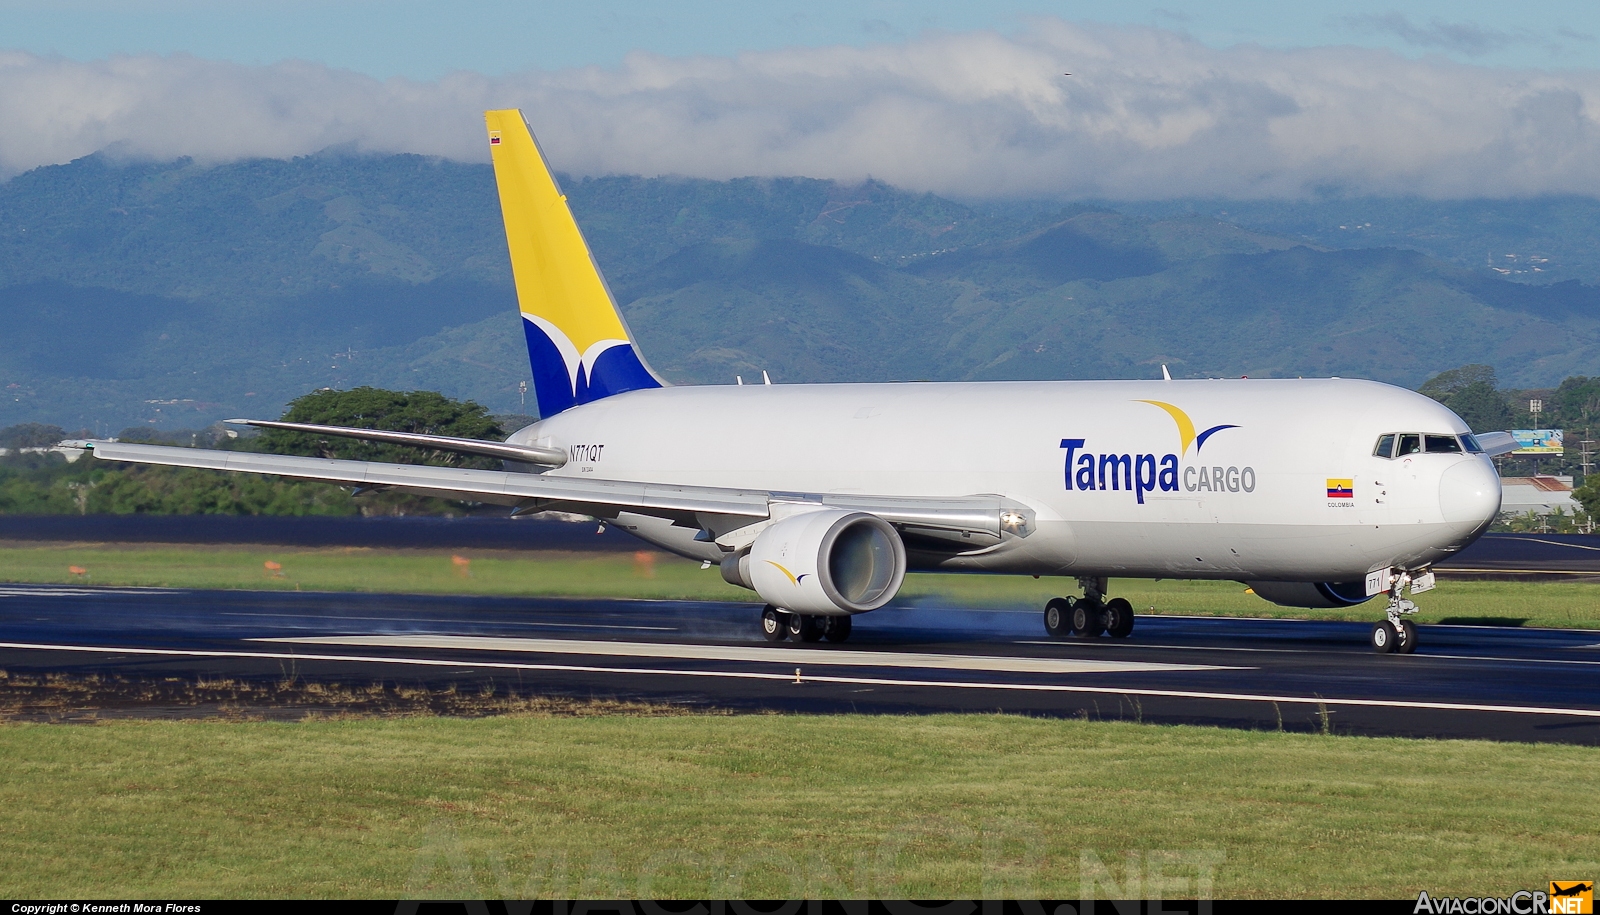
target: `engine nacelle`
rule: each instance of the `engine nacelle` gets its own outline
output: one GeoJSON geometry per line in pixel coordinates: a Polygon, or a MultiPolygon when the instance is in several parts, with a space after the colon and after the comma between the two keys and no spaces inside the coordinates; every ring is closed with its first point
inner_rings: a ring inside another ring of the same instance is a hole
{"type": "Polygon", "coordinates": [[[821,509],[789,516],[770,525],[757,536],[748,553],[732,560],[736,567],[723,572],[737,574],[767,602],[785,610],[813,615],[844,615],[875,610],[892,600],[903,581],[907,566],[906,551],[898,533],[890,524],[871,514],[833,509],[821,509]]]}
{"type": "Polygon", "coordinates": [[[1371,596],[1366,594],[1366,582],[1358,580],[1351,582],[1329,583],[1259,581],[1245,582],[1256,595],[1273,603],[1284,606],[1323,609],[1332,609],[1353,606],[1369,600],[1371,596]]]}

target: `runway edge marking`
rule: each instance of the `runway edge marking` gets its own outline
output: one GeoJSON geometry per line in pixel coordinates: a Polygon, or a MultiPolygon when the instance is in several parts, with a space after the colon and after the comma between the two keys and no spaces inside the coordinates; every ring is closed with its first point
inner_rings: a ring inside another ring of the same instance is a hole
{"type": "Polygon", "coordinates": [[[436,635],[372,635],[274,638],[251,638],[247,642],[310,645],[320,647],[454,650],[595,655],[619,657],[737,662],[938,669],[1016,673],[1063,674],[1248,670],[1253,668],[1109,659],[1002,657],[981,655],[883,651],[843,651],[820,649],[609,641],[515,637],[436,635]]]}
{"type": "MultiPolygon", "coordinates": [[[[1384,708],[1404,708],[1449,711],[1473,711],[1600,719],[1600,710],[1426,702],[1402,700],[1381,700],[1241,694],[1212,692],[1040,684],[1017,684],[875,678],[816,675],[807,677],[806,682],[858,685],[907,686],[1117,695],[1384,708]]],[[[371,656],[133,648],[0,642],[0,649],[12,649],[90,653],[279,660],[352,662],[459,668],[465,665],[461,660],[398,658],[371,656]]],[[[469,666],[493,669],[723,678],[793,682],[793,675],[726,671],[700,671],[483,661],[471,661],[469,666]]]]}

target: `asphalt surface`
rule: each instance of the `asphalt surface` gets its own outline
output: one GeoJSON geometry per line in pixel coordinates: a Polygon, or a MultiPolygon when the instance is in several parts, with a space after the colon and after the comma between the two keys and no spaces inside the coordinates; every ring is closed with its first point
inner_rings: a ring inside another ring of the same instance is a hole
{"type": "Polygon", "coordinates": [[[1590,580],[1600,578],[1600,535],[1519,533],[1488,534],[1434,568],[1441,576],[1462,579],[1590,580]]]}
{"type": "MultiPolygon", "coordinates": [[[[131,514],[127,515],[0,516],[0,541],[228,544],[266,544],[301,547],[361,547],[380,548],[550,550],[596,552],[629,551],[654,548],[612,525],[483,514],[462,518],[412,517],[303,517],[210,515],[176,516],[131,514]]],[[[1435,567],[1443,576],[1461,578],[1600,578],[1600,535],[1520,534],[1490,534],[1435,567]]]]}
{"type": "Polygon", "coordinates": [[[109,673],[124,677],[253,678],[471,686],[493,681],[528,694],[658,701],[743,710],[907,713],[1000,710],[1034,715],[1313,731],[1415,737],[1451,737],[1600,744],[1600,632],[1424,625],[1417,655],[1376,655],[1367,646],[1368,625],[1358,623],[1144,616],[1127,640],[1051,641],[1037,612],[893,607],[856,617],[854,636],[845,645],[768,643],[758,636],[755,605],[728,603],[174,590],[0,585],[0,668],[16,672],[109,673]]]}

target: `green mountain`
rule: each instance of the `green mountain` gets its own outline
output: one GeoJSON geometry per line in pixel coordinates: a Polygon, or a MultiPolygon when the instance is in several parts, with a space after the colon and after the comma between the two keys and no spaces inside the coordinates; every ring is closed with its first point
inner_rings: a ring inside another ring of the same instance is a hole
{"type": "MultiPolygon", "coordinates": [[[[1538,240],[1537,212],[1553,213],[1573,239],[1600,226],[1600,204],[1579,199],[1498,205],[1368,201],[1297,205],[1235,204],[1250,218],[1222,219],[1195,204],[1088,206],[960,203],[871,183],[855,187],[808,179],[684,180],[619,177],[565,182],[570,201],[650,362],[671,381],[725,383],[766,370],[779,382],[850,380],[1153,377],[1167,363],[1175,376],[1349,375],[1414,385],[1440,370],[1471,362],[1493,364],[1510,385],[1550,386],[1567,374],[1600,374],[1600,290],[1547,272],[1511,275],[1485,267],[1468,254],[1489,232],[1538,240]],[[1412,215],[1376,248],[1367,234],[1290,232],[1353,207],[1412,215]],[[1474,231],[1425,233],[1464,212],[1481,216],[1474,231]]],[[[312,389],[367,384],[475,398],[496,412],[520,412],[526,365],[490,169],[411,156],[356,157],[328,155],[203,167],[194,163],[117,163],[98,156],[27,173],[0,186],[0,426],[33,420],[110,432],[142,421],[166,428],[199,426],[229,415],[275,416],[287,401],[312,389]]]]}
{"type": "Polygon", "coordinates": [[[1181,214],[1202,215],[1270,234],[1328,247],[1404,247],[1468,268],[1477,269],[1522,282],[1552,283],[1575,279],[1590,284],[1600,283],[1600,199],[1574,196],[1543,196],[1507,199],[1439,200],[1419,198],[1330,197],[1325,199],[1236,201],[1224,200],[1188,200],[1114,205],[1121,211],[1154,219],[1168,219],[1181,214]]]}

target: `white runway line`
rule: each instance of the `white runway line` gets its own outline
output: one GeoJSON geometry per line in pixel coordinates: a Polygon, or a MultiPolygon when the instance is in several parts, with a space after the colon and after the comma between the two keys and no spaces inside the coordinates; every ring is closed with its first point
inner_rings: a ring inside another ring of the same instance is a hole
{"type": "MultiPolygon", "coordinates": [[[[496,624],[527,628],[583,628],[667,632],[678,631],[678,627],[637,625],[624,625],[593,623],[571,623],[540,621],[509,621],[496,624]]],[[[400,623],[439,623],[460,625],[461,619],[409,617],[354,616],[340,615],[337,620],[374,621],[400,623]]],[[[267,613],[263,612],[225,611],[217,615],[227,616],[269,618],[283,620],[293,619],[326,622],[327,618],[303,614],[295,615],[278,612],[267,613]]]]}
{"type": "MultiPolygon", "coordinates": [[[[1103,646],[1105,650],[1114,650],[1118,648],[1150,649],[1168,649],[1198,651],[1224,651],[1262,653],[1285,653],[1296,654],[1325,653],[1306,649],[1260,648],[1217,646],[1175,645],[1152,644],[1144,642],[1129,642],[1125,643],[1085,640],[1037,639],[1039,640],[1015,640],[1013,644],[1057,647],[1074,645],[1086,647],[1103,646]]],[[[1364,653],[1352,649],[1349,653],[1364,653]]]]}
{"type": "MultiPolygon", "coordinates": [[[[1043,684],[967,682],[807,675],[803,682],[894,687],[923,687],[1201,699],[1252,702],[1451,711],[1476,711],[1600,719],[1600,709],[1581,709],[1296,696],[1043,684]]],[[[464,665],[458,660],[277,652],[202,651],[196,650],[129,648],[0,642],[0,648],[157,656],[348,662],[458,668],[464,665]]],[[[725,671],[702,671],[644,668],[612,668],[595,666],[473,661],[471,668],[629,675],[649,675],[793,682],[793,674],[725,671]]]]}
{"type": "Polygon", "coordinates": [[[65,587],[55,588],[20,587],[0,587],[0,598],[7,597],[71,597],[117,595],[141,595],[151,593],[151,589],[80,588],[65,587]]]}
{"type": "Polygon", "coordinates": [[[1015,658],[954,654],[732,646],[443,635],[374,635],[251,639],[247,641],[352,647],[506,651],[666,659],[777,663],[789,665],[824,665],[913,668],[1018,673],[1064,674],[1248,669],[1205,665],[1127,661],[1038,658],[1015,658]]]}
{"type": "MultiPolygon", "coordinates": [[[[1165,649],[1198,652],[1211,652],[1222,651],[1285,654],[1317,654],[1326,655],[1332,652],[1308,649],[1254,648],[1221,646],[1173,645],[1152,644],[1143,642],[1129,643],[1124,646],[1101,642],[1107,651],[1120,648],[1141,649],[1165,649]]],[[[1524,658],[1512,656],[1468,656],[1423,652],[1412,656],[1419,662],[1426,660],[1459,660],[1530,664],[1600,665],[1600,661],[1556,658],[1524,658]]],[[[1039,645],[1061,645],[1074,643],[1051,640],[1018,640],[1014,644],[1039,645]]],[[[1371,650],[1353,648],[1335,653],[1366,656],[1372,654],[1371,650]]],[[[1558,650],[1572,648],[1600,648],[1600,644],[1585,646],[1567,646],[1558,650]]],[[[1089,641],[1085,646],[1097,644],[1089,641]]]]}

